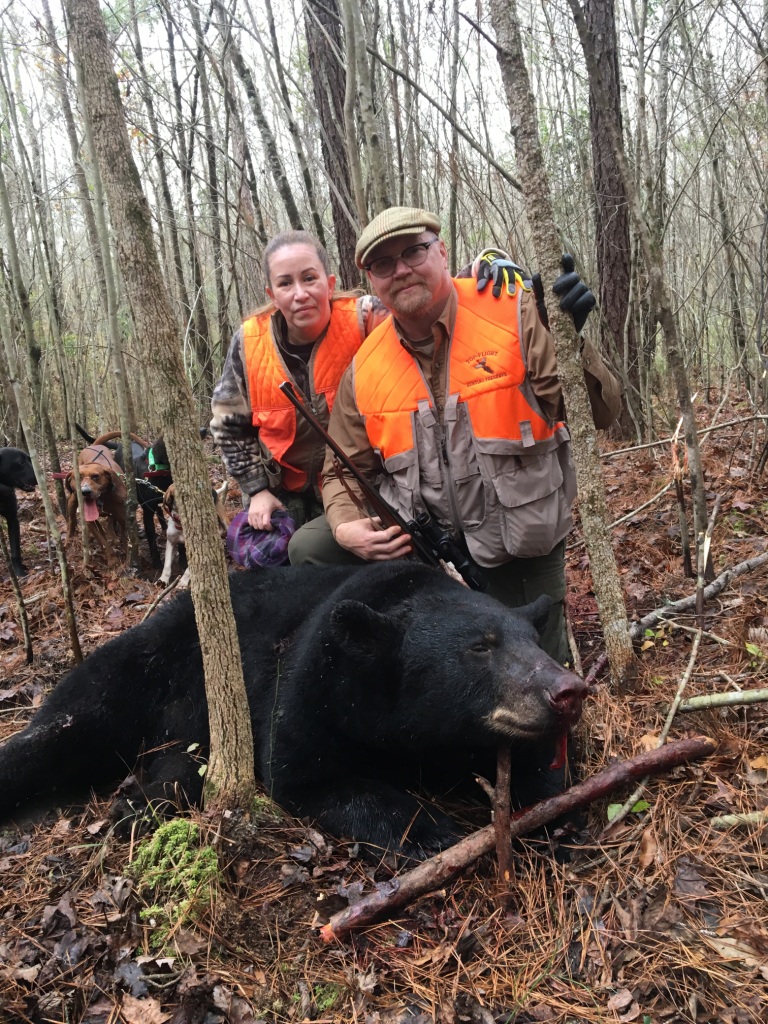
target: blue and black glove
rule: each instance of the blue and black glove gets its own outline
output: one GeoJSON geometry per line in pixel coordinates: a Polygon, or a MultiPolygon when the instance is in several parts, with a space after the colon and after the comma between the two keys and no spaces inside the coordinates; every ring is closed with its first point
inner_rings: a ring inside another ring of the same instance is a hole
{"type": "Polygon", "coordinates": [[[514,296],[517,285],[525,289],[523,278],[527,276],[522,268],[513,262],[492,250],[488,250],[480,258],[477,271],[477,291],[482,292],[491,280],[493,282],[492,295],[497,298],[501,296],[502,290],[506,288],[508,295],[514,296]]]}
{"type": "MultiPolygon", "coordinates": [[[[596,305],[595,296],[582,280],[575,268],[575,262],[572,254],[564,253],[561,259],[562,273],[555,281],[552,287],[555,294],[560,297],[560,309],[572,316],[577,333],[581,332],[589,314],[596,305]]],[[[544,295],[544,290],[539,273],[532,277],[532,287],[540,320],[545,327],[549,329],[549,324],[544,295]]]]}

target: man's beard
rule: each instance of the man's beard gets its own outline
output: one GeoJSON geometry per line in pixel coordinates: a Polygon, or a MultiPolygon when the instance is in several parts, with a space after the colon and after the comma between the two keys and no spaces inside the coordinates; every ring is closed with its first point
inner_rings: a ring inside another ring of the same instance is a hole
{"type": "Polygon", "coordinates": [[[431,291],[423,281],[414,281],[412,286],[408,286],[390,298],[394,313],[411,317],[426,313],[432,305],[434,300],[431,291]]]}

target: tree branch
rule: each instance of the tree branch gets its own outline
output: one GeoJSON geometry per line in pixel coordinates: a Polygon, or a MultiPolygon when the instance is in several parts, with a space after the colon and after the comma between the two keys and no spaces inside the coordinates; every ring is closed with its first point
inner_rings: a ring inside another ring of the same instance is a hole
{"type": "MultiPolygon", "coordinates": [[[[496,833],[493,825],[489,825],[388,883],[332,917],[319,931],[325,943],[341,938],[354,929],[367,925],[384,914],[391,913],[417,898],[442,886],[485,854],[493,850],[496,842],[496,833]]],[[[716,747],[715,741],[707,737],[697,736],[672,742],[661,748],[641,754],[629,760],[616,763],[559,795],[542,801],[512,819],[510,832],[512,839],[538,828],[562,814],[580,809],[636,779],[665,772],[685,763],[711,755],[716,747]]]]}

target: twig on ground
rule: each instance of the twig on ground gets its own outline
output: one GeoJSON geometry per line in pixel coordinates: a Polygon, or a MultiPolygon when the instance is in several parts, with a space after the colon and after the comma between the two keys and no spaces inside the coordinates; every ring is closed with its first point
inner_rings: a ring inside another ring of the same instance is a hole
{"type": "MultiPolygon", "coordinates": [[[[329,942],[396,910],[420,896],[439,888],[494,848],[496,837],[494,826],[488,825],[409,871],[335,915],[319,930],[323,940],[329,942]]],[[[707,737],[697,736],[676,741],[656,750],[645,752],[627,761],[618,762],[558,795],[543,801],[513,817],[510,828],[511,839],[542,826],[562,814],[578,810],[635,779],[668,771],[676,766],[711,755],[716,747],[715,741],[707,737]]]]}
{"type": "MultiPolygon", "coordinates": [[[[700,630],[694,638],[694,642],[687,666],[677,690],[658,740],[656,749],[662,748],[666,742],[672,723],[676,714],[686,686],[691,676],[702,637],[700,630]]],[[[629,813],[640,798],[648,781],[647,775],[640,783],[614,816],[604,831],[611,829],[622,820],[629,813]]]]}
{"type": "Polygon", "coordinates": [[[159,604],[161,600],[176,588],[181,578],[180,574],[165,588],[157,595],[147,609],[141,621],[144,622],[159,604]]]}
{"type": "Polygon", "coordinates": [[[16,572],[11,560],[10,552],[2,528],[0,528],[0,547],[8,569],[17,604],[17,608],[23,634],[26,662],[31,666],[33,659],[33,648],[26,605],[16,572]]]}
{"type": "Polygon", "coordinates": [[[711,827],[720,830],[743,825],[764,824],[768,824],[768,807],[761,810],[749,813],[739,814],[730,814],[714,817],[708,820],[707,824],[711,827]]]}
{"type": "Polygon", "coordinates": [[[697,695],[689,698],[679,704],[677,710],[681,713],[717,708],[746,705],[768,701],[768,688],[734,692],[697,695]]]}
{"type": "Polygon", "coordinates": [[[701,544],[700,559],[697,563],[696,611],[699,628],[703,628],[704,604],[704,589],[707,582],[711,582],[715,576],[711,558],[711,545],[714,527],[722,501],[722,494],[718,494],[701,544]]]}
{"type": "Polygon", "coordinates": [[[495,831],[499,887],[502,892],[507,890],[511,877],[512,857],[511,838],[511,811],[510,796],[511,774],[511,746],[507,743],[501,743],[498,748],[497,757],[496,783],[493,793],[493,823],[495,831]]]}
{"type": "MultiPolygon", "coordinates": [[[[714,580],[704,588],[704,598],[706,602],[718,594],[734,579],[768,563],[768,551],[727,569],[714,580]]],[[[645,629],[652,627],[656,623],[675,614],[695,607],[696,601],[695,593],[651,612],[631,625],[630,634],[633,640],[643,635],[645,629]]]]}

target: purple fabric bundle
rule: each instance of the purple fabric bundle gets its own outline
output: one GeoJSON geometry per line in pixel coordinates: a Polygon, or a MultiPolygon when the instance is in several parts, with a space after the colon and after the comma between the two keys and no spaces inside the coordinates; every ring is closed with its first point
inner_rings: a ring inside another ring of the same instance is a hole
{"type": "Polygon", "coordinates": [[[294,521],[285,510],[277,509],[272,513],[271,522],[273,527],[271,531],[253,529],[248,522],[248,508],[236,514],[228,528],[226,542],[227,551],[234,562],[248,569],[278,567],[288,563],[288,544],[297,527],[294,521]]]}

